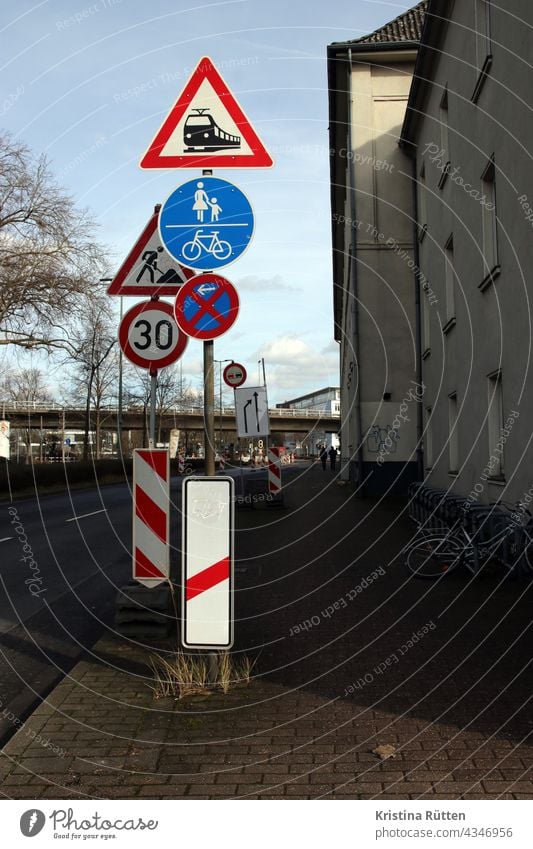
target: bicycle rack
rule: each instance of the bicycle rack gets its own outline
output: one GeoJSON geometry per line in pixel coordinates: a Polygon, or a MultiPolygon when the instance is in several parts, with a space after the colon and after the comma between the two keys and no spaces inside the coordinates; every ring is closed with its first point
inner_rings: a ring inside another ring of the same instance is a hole
{"type": "Polygon", "coordinates": [[[445,498],[442,510],[444,521],[450,526],[455,525],[459,518],[463,524],[462,516],[464,512],[463,508],[465,497],[454,494],[447,494],[445,498]]]}
{"type": "Polygon", "coordinates": [[[425,520],[431,528],[441,531],[446,531],[447,525],[444,516],[444,501],[447,494],[445,490],[439,489],[432,489],[427,492],[424,500],[426,513],[425,520]]]}
{"type": "Polygon", "coordinates": [[[491,539],[504,528],[508,527],[509,522],[508,515],[499,508],[492,505],[478,505],[470,509],[470,522],[472,530],[472,535],[481,542],[485,542],[491,539]]]}
{"type": "Polygon", "coordinates": [[[414,482],[409,485],[408,490],[409,505],[408,514],[410,518],[418,522],[423,522],[423,511],[422,504],[423,494],[427,487],[422,482],[414,482]]]}
{"type": "MultiPolygon", "coordinates": [[[[508,529],[511,524],[509,512],[496,505],[478,504],[471,504],[464,510],[465,497],[440,489],[435,489],[420,482],[410,484],[408,492],[410,500],[409,516],[422,524],[426,531],[443,532],[459,523],[477,544],[490,546],[495,537],[504,529],[508,529]]],[[[496,548],[495,556],[510,568],[516,566],[520,559],[516,554],[517,548],[515,543],[520,541],[517,535],[521,533],[520,525],[516,525],[516,533],[511,532],[503,537],[500,546],[496,548]]]]}

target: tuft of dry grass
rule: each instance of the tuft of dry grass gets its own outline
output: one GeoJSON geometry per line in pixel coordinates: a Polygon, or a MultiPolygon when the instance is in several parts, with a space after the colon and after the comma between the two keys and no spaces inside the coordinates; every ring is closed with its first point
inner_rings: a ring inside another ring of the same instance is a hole
{"type": "Polygon", "coordinates": [[[171,696],[182,698],[188,695],[201,694],[208,692],[208,666],[206,660],[201,655],[188,655],[178,652],[172,660],[160,656],[152,657],[150,661],[154,675],[154,683],[152,687],[155,698],[159,698],[171,696]]]}
{"type": "Polygon", "coordinates": [[[151,686],[154,694],[154,698],[174,697],[178,699],[194,695],[208,695],[215,689],[220,689],[225,695],[232,687],[242,684],[249,684],[256,661],[244,656],[235,661],[229,651],[217,652],[216,677],[215,681],[210,681],[209,656],[197,654],[189,654],[179,651],[170,659],[158,655],[151,657],[150,661],[154,676],[154,682],[151,686]]]}

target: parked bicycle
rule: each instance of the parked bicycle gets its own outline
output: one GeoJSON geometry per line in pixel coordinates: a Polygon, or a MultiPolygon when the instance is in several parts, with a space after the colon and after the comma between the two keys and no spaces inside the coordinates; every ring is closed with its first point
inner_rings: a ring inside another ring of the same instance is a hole
{"type": "Polygon", "coordinates": [[[414,537],[404,550],[406,568],[417,578],[437,579],[464,565],[474,576],[489,563],[495,561],[513,575],[524,574],[533,577],[533,518],[529,511],[500,501],[493,506],[506,508],[509,520],[503,513],[504,525],[489,538],[482,537],[479,530],[473,536],[464,528],[459,519],[450,527],[443,530],[429,527],[420,522],[414,537]],[[517,522],[511,515],[518,515],[518,509],[526,523],[517,522]]]}

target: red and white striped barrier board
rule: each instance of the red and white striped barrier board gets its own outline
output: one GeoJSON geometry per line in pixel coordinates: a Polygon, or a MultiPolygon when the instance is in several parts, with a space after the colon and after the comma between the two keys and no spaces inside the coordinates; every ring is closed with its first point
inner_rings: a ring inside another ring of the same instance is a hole
{"type": "Polygon", "coordinates": [[[169,528],[170,488],[169,453],[167,449],[144,450],[134,450],[133,463],[133,578],[148,587],[153,587],[169,578],[169,528]]]}
{"type": "Polygon", "coordinates": [[[184,480],[182,487],[182,643],[185,648],[226,649],[233,645],[233,573],[234,551],[234,480],[229,477],[189,477],[184,480]]]}
{"type": "Polygon", "coordinates": [[[268,448],[268,489],[269,493],[274,494],[281,492],[281,463],[277,448],[268,448]]]}

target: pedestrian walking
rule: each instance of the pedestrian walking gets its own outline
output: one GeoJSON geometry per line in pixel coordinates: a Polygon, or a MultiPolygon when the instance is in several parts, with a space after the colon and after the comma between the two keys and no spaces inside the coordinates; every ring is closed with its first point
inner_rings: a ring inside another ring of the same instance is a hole
{"type": "Polygon", "coordinates": [[[326,469],[326,465],[327,461],[328,453],[325,446],[322,446],[319,456],[322,463],[322,467],[325,472],[326,469]]]}
{"type": "Polygon", "coordinates": [[[335,471],[336,465],[337,452],[336,448],[332,445],[328,453],[330,460],[330,467],[332,471],[335,471]]]}

